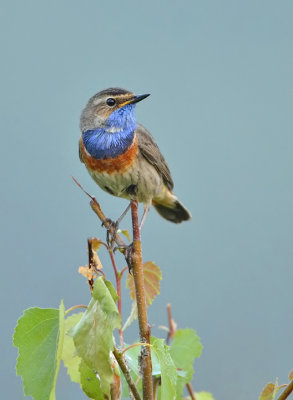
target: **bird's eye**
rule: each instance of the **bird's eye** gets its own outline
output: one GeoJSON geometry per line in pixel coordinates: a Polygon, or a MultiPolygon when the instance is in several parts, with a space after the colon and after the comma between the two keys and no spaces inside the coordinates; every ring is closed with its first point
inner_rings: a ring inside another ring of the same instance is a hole
{"type": "Polygon", "coordinates": [[[108,106],[113,107],[116,103],[115,99],[112,98],[108,98],[106,102],[108,106]]]}

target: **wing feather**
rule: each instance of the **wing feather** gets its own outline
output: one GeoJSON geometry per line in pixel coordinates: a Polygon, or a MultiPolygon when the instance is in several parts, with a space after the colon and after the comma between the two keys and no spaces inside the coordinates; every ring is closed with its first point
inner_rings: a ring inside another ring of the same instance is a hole
{"type": "Polygon", "coordinates": [[[81,162],[84,163],[84,161],[82,157],[81,144],[82,138],[80,138],[79,141],[79,157],[81,162]]]}
{"type": "Polygon", "coordinates": [[[154,167],[162,178],[164,182],[171,191],[173,189],[174,185],[169,168],[163,156],[160,151],[159,147],[158,147],[150,133],[141,125],[137,124],[136,134],[138,139],[139,150],[141,154],[150,164],[154,166],[154,167]]]}

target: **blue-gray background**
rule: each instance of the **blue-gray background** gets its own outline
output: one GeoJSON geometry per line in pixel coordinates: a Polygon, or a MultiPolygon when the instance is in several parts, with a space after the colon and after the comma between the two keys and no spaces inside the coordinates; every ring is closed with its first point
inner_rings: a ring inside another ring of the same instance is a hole
{"type": "MultiPolygon", "coordinates": [[[[16,321],[24,309],[32,306],[57,307],[62,297],[67,307],[88,302],[89,294],[85,281],[77,274],[77,267],[87,263],[86,237],[105,235],[88,205],[88,200],[70,179],[73,174],[98,199],[109,216],[117,217],[126,205],[124,200],[112,198],[94,185],[78,158],[79,115],[88,98],[97,91],[113,85],[153,95],[137,106],[137,117],[154,135],[169,163],[175,183],[176,193],[194,215],[191,222],[176,226],[164,221],[152,210],[143,232],[144,258],[154,260],[163,270],[161,294],[150,310],[150,322],[155,325],[153,333],[165,335],[155,327],[166,322],[165,308],[167,301],[172,303],[174,316],[179,326],[195,328],[202,339],[204,350],[195,367],[194,389],[212,391],[216,399],[256,399],[265,383],[278,377],[283,384],[292,365],[292,177],[293,1],[252,0],[246,1],[136,1],[111,2],[70,0],[65,1],[9,0],[1,3],[1,231],[2,303],[1,344],[1,393],[14,399],[23,399],[21,379],[15,376],[16,349],[12,347],[11,338],[16,321]]],[[[78,387],[71,382],[63,369],[57,387],[57,399],[83,399],[78,387]]],[[[107,275],[112,276],[106,253],[103,258],[107,275]]],[[[128,339],[135,339],[136,332],[133,328],[128,339]]],[[[130,304],[124,302],[124,316],[130,304]]]]}

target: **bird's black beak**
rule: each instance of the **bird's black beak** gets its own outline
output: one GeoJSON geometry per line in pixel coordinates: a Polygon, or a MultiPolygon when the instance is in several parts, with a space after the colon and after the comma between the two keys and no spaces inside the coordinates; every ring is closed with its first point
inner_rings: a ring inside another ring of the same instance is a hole
{"type": "Polygon", "coordinates": [[[150,95],[151,94],[142,94],[144,95],[139,95],[134,97],[130,102],[129,104],[134,104],[141,101],[150,95]]]}
{"type": "Polygon", "coordinates": [[[150,95],[151,94],[145,94],[141,95],[135,96],[121,104],[120,103],[120,107],[122,107],[129,104],[134,104],[141,101],[150,95]]]}

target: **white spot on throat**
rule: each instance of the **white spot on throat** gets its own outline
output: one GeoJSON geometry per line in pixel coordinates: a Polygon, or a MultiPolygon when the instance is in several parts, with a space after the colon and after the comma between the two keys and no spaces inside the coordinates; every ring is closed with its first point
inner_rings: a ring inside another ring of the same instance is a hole
{"type": "Polygon", "coordinates": [[[114,126],[105,128],[105,132],[110,133],[115,133],[123,131],[123,127],[117,127],[114,126]]]}

